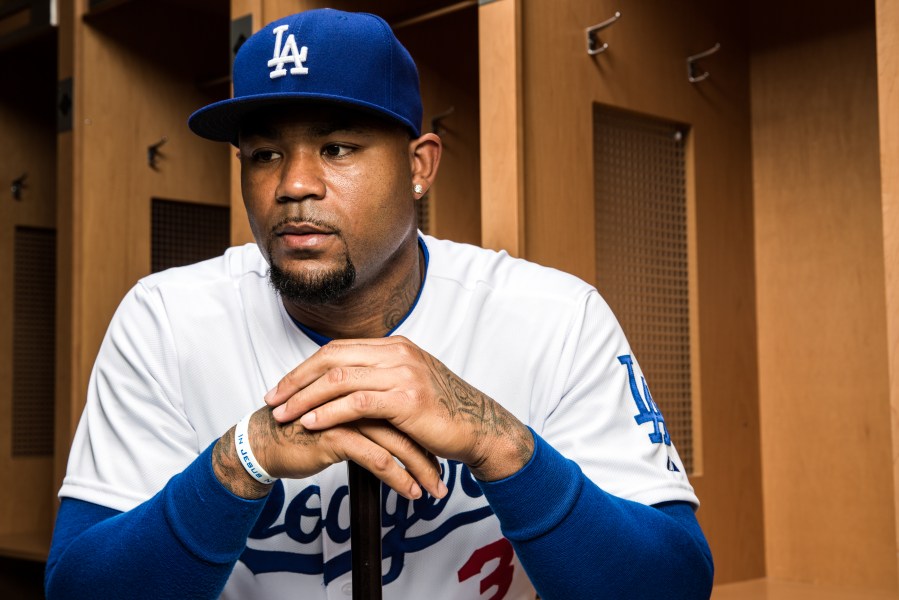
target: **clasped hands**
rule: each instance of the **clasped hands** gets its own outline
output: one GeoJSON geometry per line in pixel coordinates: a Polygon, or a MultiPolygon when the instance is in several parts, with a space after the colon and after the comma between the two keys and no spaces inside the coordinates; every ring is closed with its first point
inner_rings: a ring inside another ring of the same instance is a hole
{"type": "Polygon", "coordinates": [[[363,466],[404,497],[411,499],[420,497],[423,489],[441,499],[447,492],[436,456],[464,462],[478,479],[492,482],[517,472],[531,457],[534,442],[529,430],[505,408],[458,377],[435,358],[405,338],[396,336],[387,338],[332,341],[286,375],[264,398],[267,405],[251,416],[249,438],[258,461],[275,477],[297,478],[308,477],[335,463],[351,460],[363,466]]]}

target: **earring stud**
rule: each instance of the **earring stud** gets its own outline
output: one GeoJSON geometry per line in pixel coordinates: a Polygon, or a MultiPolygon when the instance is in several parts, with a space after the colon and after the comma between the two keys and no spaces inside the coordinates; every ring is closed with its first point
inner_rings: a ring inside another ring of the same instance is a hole
{"type": "Polygon", "coordinates": [[[423,191],[423,186],[420,184],[415,184],[414,187],[414,192],[417,194],[421,194],[423,191]]]}

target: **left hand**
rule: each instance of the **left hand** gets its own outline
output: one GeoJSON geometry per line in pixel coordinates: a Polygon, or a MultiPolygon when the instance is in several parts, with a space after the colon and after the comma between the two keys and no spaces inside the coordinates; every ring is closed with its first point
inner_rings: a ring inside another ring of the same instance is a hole
{"type": "Polygon", "coordinates": [[[268,405],[274,407],[273,416],[278,422],[287,423],[297,419],[307,430],[321,430],[363,419],[384,419],[433,454],[465,463],[478,479],[493,481],[512,475],[525,465],[533,453],[533,438],[527,427],[499,404],[461,379],[435,358],[404,337],[396,336],[387,338],[334,340],[282,378],[265,399],[268,405]]]}

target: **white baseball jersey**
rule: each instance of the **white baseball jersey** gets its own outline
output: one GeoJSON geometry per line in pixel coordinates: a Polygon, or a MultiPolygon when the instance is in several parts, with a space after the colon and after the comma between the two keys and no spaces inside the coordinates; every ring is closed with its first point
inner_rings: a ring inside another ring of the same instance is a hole
{"type": "MultiPolygon", "coordinates": [[[[669,500],[698,503],[616,318],[594,288],[570,275],[491,251],[423,236],[430,259],[418,304],[394,333],[406,336],[476,388],[495,399],[567,457],[576,461],[587,476],[608,493],[649,505],[669,500]]],[[[243,416],[263,404],[264,393],[319,348],[292,321],[268,281],[268,266],[255,245],[232,248],[219,258],[155,274],[140,281],[126,296],[113,319],[97,359],[61,494],[126,512],[151,497],[243,416]]],[[[386,494],[387,525],[382,530],[386,598],[468,599],[493,597],[497,589],[480,590],[481,581],[495,569],[512,569],[512,584],[504,598],[534,598],[533,590],[520,564],[489,560],[508,545],[477,483],[461,464],[442,460],[449,494],[444,500],[407,501],[392,491],[386,494]]],[[[349,553],[349,509],[345,465],[335,465],[308,479],[277,482],[224,591],[223,598],[347,598],[351,579],[349,553]]]]}

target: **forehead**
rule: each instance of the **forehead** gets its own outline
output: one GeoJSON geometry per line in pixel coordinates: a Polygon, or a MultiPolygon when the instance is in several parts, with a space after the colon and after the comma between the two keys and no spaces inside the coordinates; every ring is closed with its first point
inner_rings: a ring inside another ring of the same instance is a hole
{"type": "Polygon", "coordinates": [[[407,140],[409,136],[403,126],[369,113],[352,108],[333,104],[303,103],[295,103],[262,108],[247,115],[240,120],[239,137],[259,136],[269,138],[279,138],[290,132],[302,131],[304,134],[316,137],[323,137],[338,131],[348,131],[373,135],[401,136],[407,140]]]}

